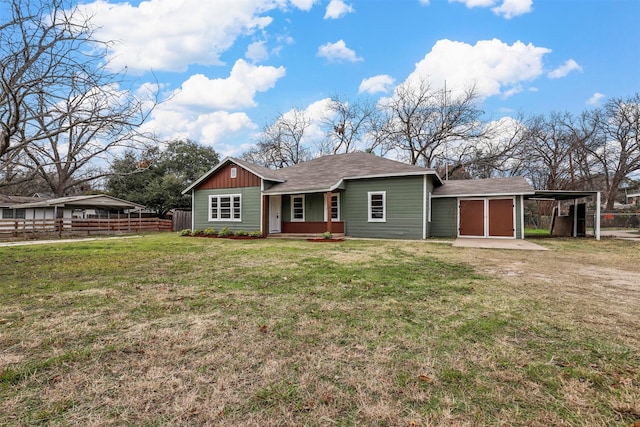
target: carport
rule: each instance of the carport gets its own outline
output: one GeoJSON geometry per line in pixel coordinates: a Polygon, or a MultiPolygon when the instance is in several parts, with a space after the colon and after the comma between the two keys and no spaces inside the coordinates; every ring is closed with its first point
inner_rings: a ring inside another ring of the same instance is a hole
{"type": "Polygon", "coordinates": [[[596,240],[600,240],[600,218],[601,196],[600,191],[580,191],[546,190],[536,190],[533,195],[524,195],[525,200],[548,201],[555,201],[558,205],[558,211],[560,211],[560,204],[565,201],[573,201],[572,218],[567,218],[571,223],[571,237],[578,237],[578,229],[580,220],[579,216],[578,201],[580,199],[590,197],[595,199],[595,210],[593,225],[593,232],[596,240]]]}

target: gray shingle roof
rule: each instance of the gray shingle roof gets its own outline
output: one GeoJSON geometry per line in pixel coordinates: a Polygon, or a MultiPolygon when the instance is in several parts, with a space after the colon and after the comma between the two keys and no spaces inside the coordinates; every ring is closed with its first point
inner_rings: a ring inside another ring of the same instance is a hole
{"type": "Polygon", "coordinates": [[[120,199],[108,195],[100,194],[95,195],[71,196],[49,199],[37,199],[34,201],[23,203],[16,203],[11,207],[18,208],[38,208],[55,207],[53,206],[62,207],[85,206],[113,208],[144,208],[144,206],[139,204],[120,199]]]}
{"type": "Polygon", "coordinates": [[[469,180],[453,180],[447,181],[441,186],[436,188],[433,192],[433,197],[477,196],[506,195],[534,194],[534,190],[528,182],[522,177],[507,177],[505,178],[473,179],[469,180]]]}
{"type": "Polygon", "coordinates": [[[285,181],[275,184],[264,193],[267,194],[284,194],[327,191],[335,189],[346,179],[353,179],[371,177],[418,175],[432,174],[437,176],[434,170],[411,165],[377,156],[373,154],[359,152],[355,153],[342,154],[322,157],[295,165],[277,170],[277,175],[285,181]]]}
{"type": "Polygon", "coordinates": [[[18,196],[6,195],[0,194],[0,207],[6,207],[22,203],[27,203],[41,201],[44,199],[36,197],[18,196]]]}

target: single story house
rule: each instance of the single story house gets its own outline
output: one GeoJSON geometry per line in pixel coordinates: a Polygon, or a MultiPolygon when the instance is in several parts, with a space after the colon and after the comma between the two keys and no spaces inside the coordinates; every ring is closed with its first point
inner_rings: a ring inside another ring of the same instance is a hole
{"type": "Polygon", "coordinates": [[[192,229],[210,228],[252,231],[259,230],[265,235],[284,234],[319,234],[327,231],[353,237],[416,239],[425,239],[431,237],[470,237],[524,239],[524,199],[537,197],[537,192],[521,177],[452,181],[443,181],[434,170],[407,164],[366,153],[359,152],[327,156],[276,170],[263,167],[235,158],[227,157],[182,192],[192,196],[192,229]]]}
{"type": "Polygon", "coordinates": [[[42,201],[43,199],[40,197],[34,197],[20,196],[8,195],[0,194],[0,219],[25,219],[26,213],[26,209],[14,209],[13,206],[26,203],[42,201]]]}
{"type": "Polygon", "coordinates": [[[80,218],[84,219],[97,218],[108,218],[113,214],[127,212],[140,211],[145,206],[102,194],[93,195],[73,196],[57,198],[28,198],[16,196],[0,196],[1,219],[17,219],[34,220],[64,218],[80,218]]]}

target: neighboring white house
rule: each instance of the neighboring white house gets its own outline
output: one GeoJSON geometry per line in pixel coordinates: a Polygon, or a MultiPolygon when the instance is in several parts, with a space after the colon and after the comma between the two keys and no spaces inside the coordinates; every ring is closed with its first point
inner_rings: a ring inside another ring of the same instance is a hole
{"type": "Polygon", "coordinates": [[[83,219],[96,218],[108,219],[114,213],[122,213],[129,214],[133,211],[137,213],[144,209],[143,205],[127,201],[103,194],[96,195],[74,196],[50,199],[32,198],[20,198],[16,196],[4,196],[0,204],[2,211],[2,219],[22,219],[33,220],[63,218],[79,218],[83,219]],[[14,203],[8,203],[8,198],[14,198],[14,203]]]}
{"type": "Polygon", "coordinates": [[[627,194],[626,196],[626,203],[629,204],[640,204],[640,192],[638,192],[636,193],[627,194]]]}

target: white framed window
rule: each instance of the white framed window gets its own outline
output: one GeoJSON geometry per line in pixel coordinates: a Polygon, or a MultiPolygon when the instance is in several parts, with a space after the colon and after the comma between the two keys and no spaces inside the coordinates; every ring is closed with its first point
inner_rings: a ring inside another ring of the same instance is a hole
{"type": "Polygon", "coordinates": [[[291,198],[291,222],[301,222],[305,221],[305,195],[292,195],[291,198]]]}
{"type": "Polygon", "coordinates": [[[231,195],[209,195],[209,221],[241,221],[241,194],[233,194],[231,195]]]}
{"type": "Polygon", "coordinates": [[[368,222],[386,222],[386,191],[379,191],[377,192],[368,192],[368,222]]]}
{"type": "Polygon", "coordinates": [[[237,178],[237,169],[236,167],[232,167],[230,170],[230,178],[233,179],[237,178]]]}
{"type": "Polygon", "coordinates": [[[25,219],[26,210],[24,209],[14,209],[4,208],[1,213],[0,218],[5,219],[25,219]]]}
{"type": "MultiPolygon", "coordinates": [[[[340,194],[338,193],[336,194],[332,194],[331,199],[331,217],[332,221],[340,221],[340,194]]],[[[324,203],[324,221],[327,221],[327,198],[325,194],[324,203]]]]}

